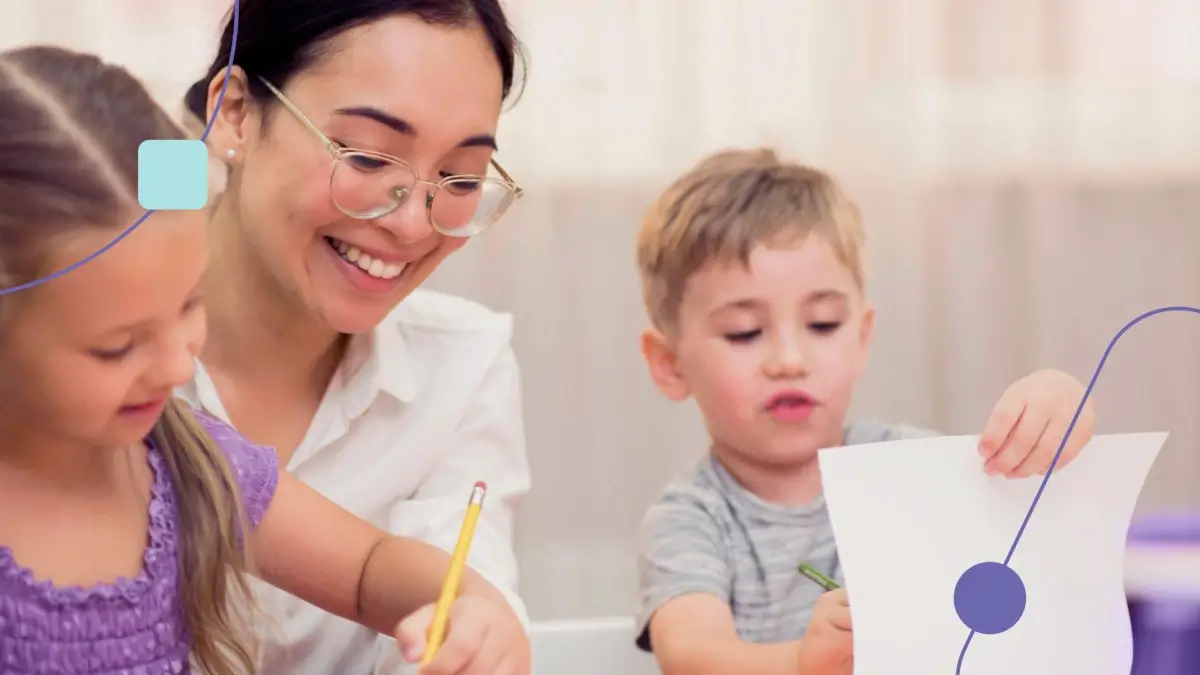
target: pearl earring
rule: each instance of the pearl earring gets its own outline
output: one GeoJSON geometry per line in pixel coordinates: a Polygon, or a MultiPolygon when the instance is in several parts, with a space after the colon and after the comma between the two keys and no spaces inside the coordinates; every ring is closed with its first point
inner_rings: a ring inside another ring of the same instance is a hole
{"type": "Polygon", "coordinates": [[[231,148],[227,150],[226,155],[229,160],[233,160],[235,157],[237,153],[235,149],[231,148]]]}

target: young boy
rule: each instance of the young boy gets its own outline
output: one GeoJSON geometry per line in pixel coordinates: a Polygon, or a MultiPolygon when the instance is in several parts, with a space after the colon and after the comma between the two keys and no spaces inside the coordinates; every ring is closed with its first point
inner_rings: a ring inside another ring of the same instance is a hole
{"type": "MultiPolygon", "coordinates": [[[[638,242],[638,264],[652,327],[642,335],[641,348],[654,383],[672,401],[696,398],[712,440],[711,452],[700,464],[674,480],[645,516],[640,564],[639,647],[653,651],[664,674],[849,675],[852,671],[850,612],[843,589],[827,593],[796,570],[805,561],[842,582],[837,553],[822,495],[816,451],[821,448],[933,434],[917,429],[846,417],[854,388],[865,368],[875,315],[864,297],[863,235],[858,209],[824,172],[781,162],[771,150],[723,152],[704,160],[674,183],[648,212],[638,242]]],[[[1041,370],[1011,385],[996,405],[981,437],[981,470],[1014,478],[1047,471],[1085,390],[1080,383],[1064,373],[1041,370]]],[[[1094,413],[1085,409],[1057,466],[1066,465],[1090,438],[1094,413]]]]}

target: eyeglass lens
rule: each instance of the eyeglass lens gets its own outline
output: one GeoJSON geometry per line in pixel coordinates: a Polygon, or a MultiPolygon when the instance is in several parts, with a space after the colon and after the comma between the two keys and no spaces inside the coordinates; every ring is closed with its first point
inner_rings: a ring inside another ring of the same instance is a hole
{"type": "MultiPolygon", "coordinates": [[[[336,163],[331,180],[331,191],[334,203],[342,211],[356,218],[378,218],[395,210],[411,196],[416,177],[410,168],[389,159],[365,153],[351,152],[342,155],[336,163]]],[[[514,191],[506,183],[491,178],[463,177],[444,181],[434,194],[429,210],[434,227],[446,235],[469,236],[487,228],[505,211],[514,199],[514,191]]]]}

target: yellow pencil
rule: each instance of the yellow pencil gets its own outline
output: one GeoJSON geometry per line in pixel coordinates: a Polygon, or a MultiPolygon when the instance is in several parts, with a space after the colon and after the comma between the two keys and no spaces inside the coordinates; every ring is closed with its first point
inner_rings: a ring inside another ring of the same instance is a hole
{"type": "Polygon", "coordinates": [[[437,603],[426,646],[421,661],[422,666],[431,662],[444,641],[451,606],[456,598],[464,571],[476,524],[480,514],[487,488],[484,482],[478,480],[473,487],[461,530],[454,550],[450,566],[437,603]]]}

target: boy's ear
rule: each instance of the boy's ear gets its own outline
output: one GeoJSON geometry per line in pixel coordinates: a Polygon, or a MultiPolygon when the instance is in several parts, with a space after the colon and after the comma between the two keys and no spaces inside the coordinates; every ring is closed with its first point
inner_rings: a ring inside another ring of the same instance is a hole
{"type": "Polygon", "coordinates": [[[690,391],[679,370],[676,354],[671,343],[663,333],[655,329],[646,329],[641,335],[641,351],[648,368],[651,378],[660,391],[670,400],[678,402],[688,398],[690,391]]]}

